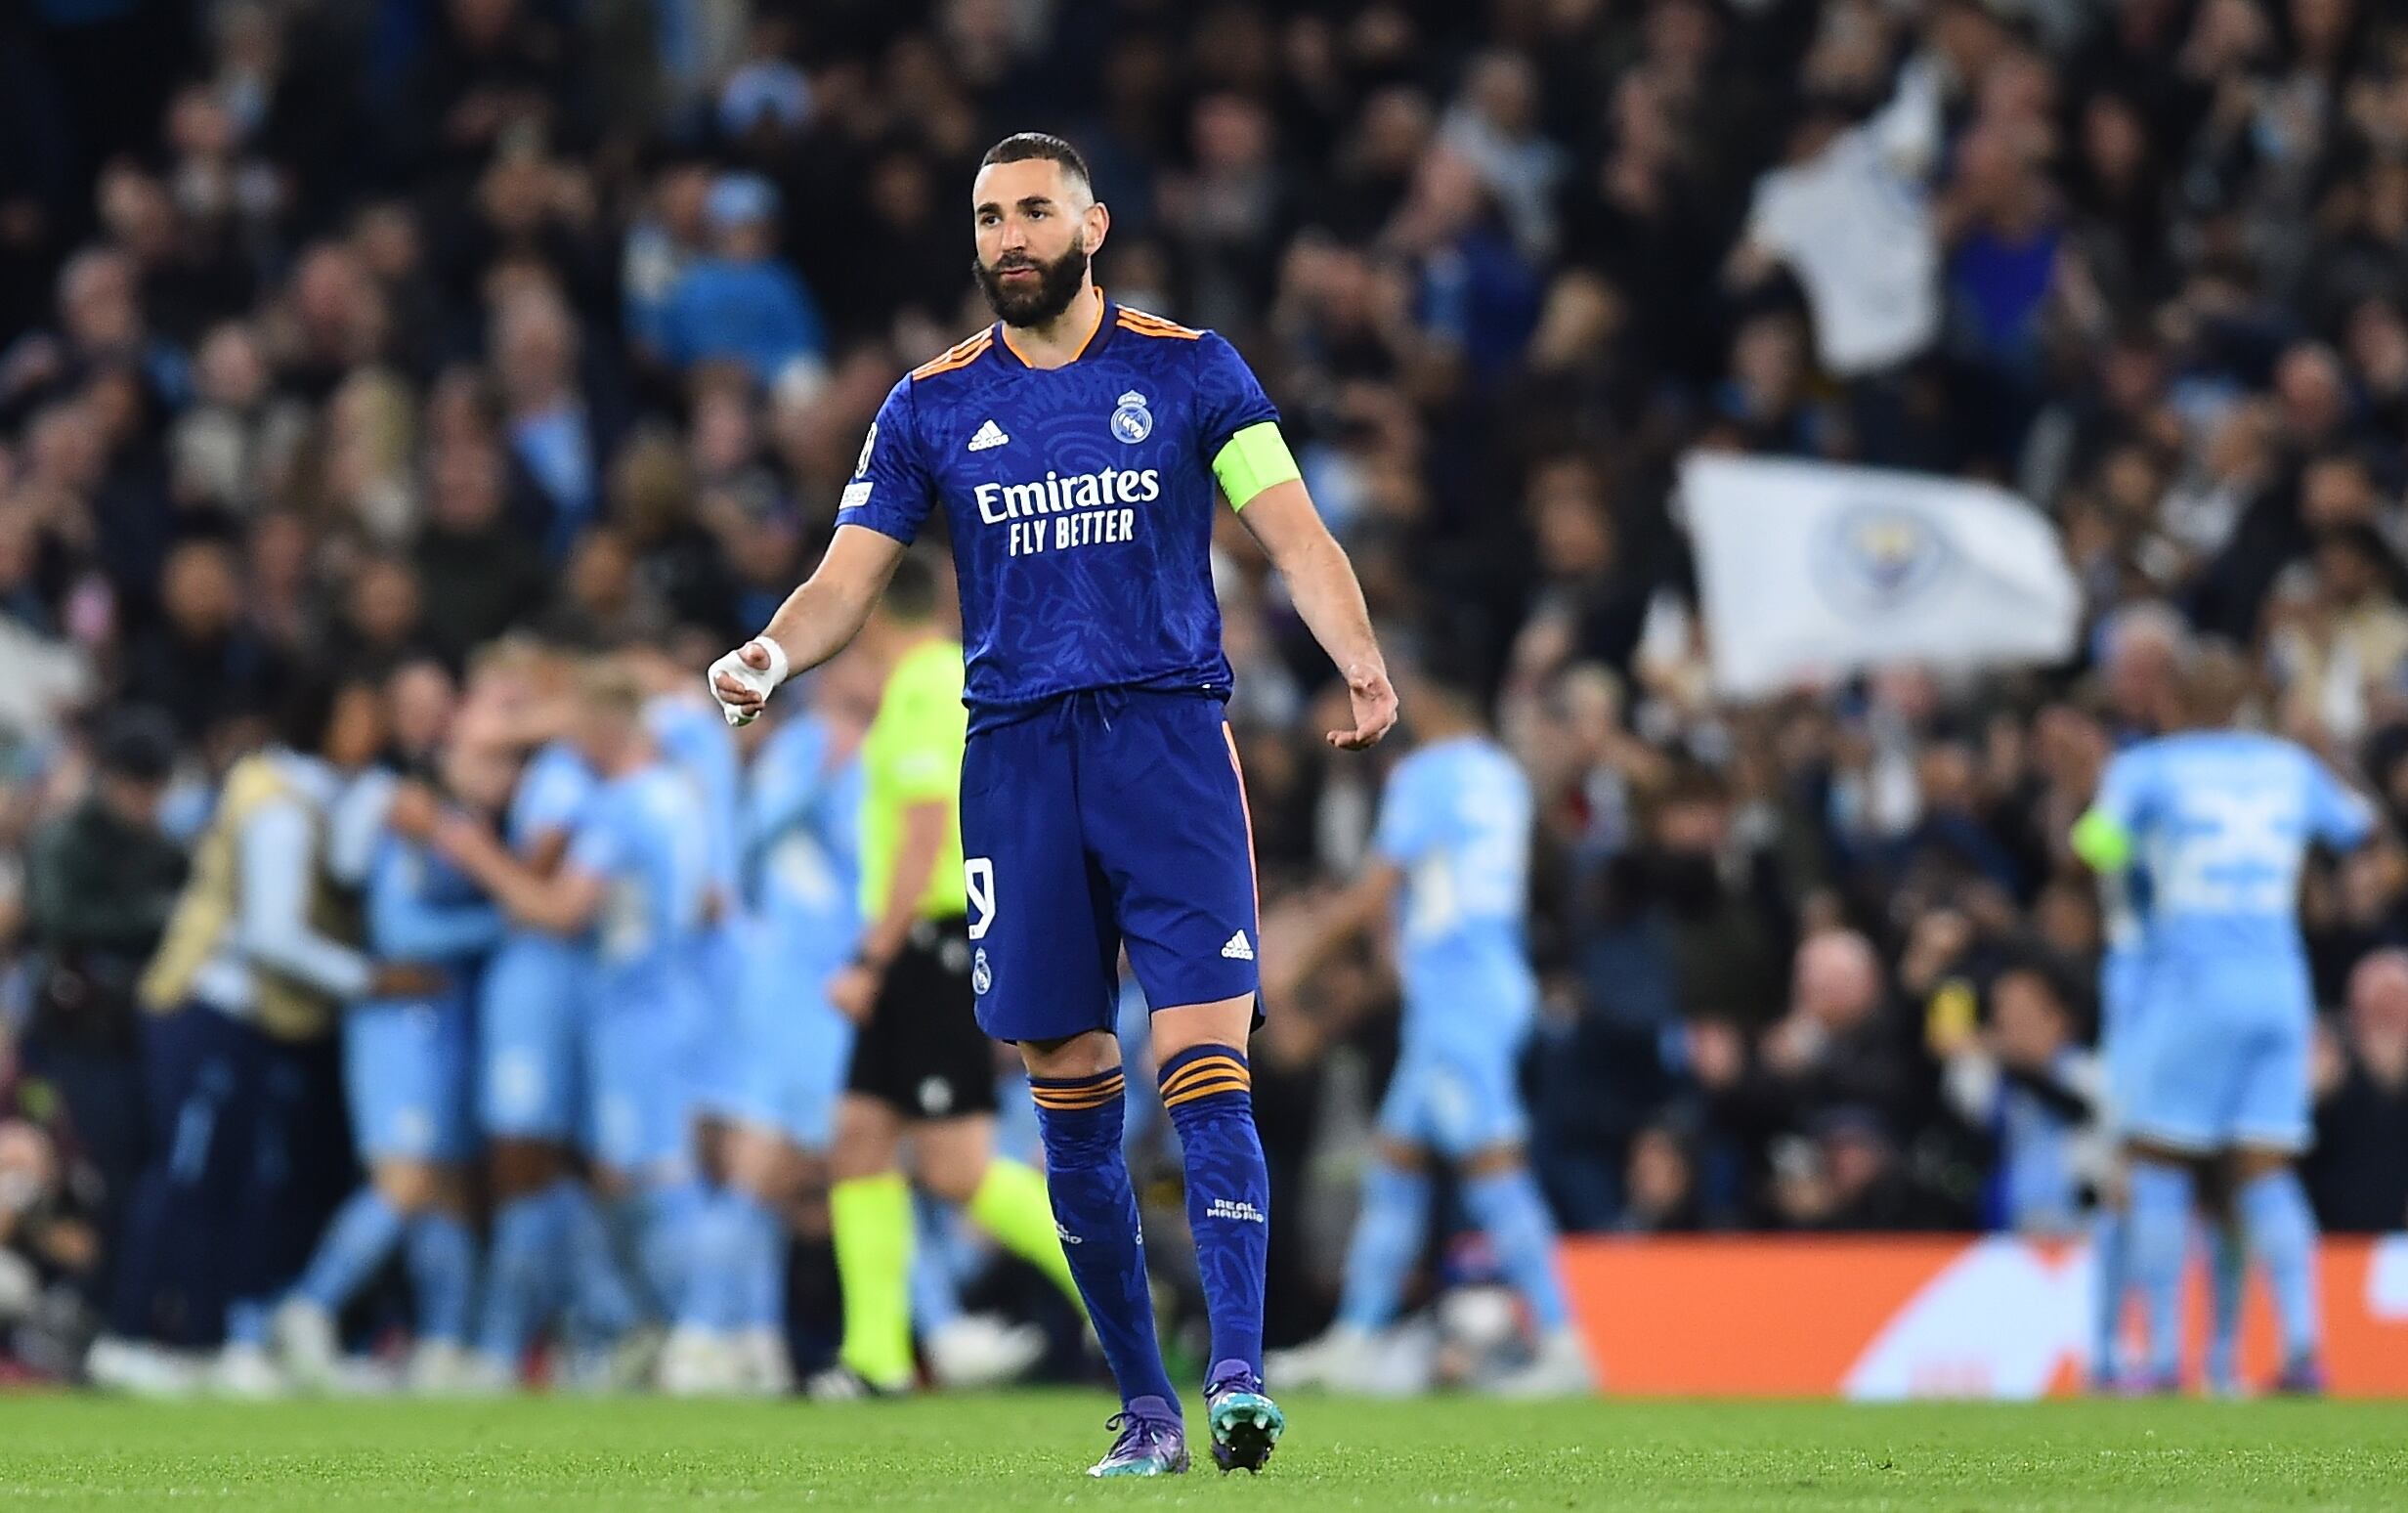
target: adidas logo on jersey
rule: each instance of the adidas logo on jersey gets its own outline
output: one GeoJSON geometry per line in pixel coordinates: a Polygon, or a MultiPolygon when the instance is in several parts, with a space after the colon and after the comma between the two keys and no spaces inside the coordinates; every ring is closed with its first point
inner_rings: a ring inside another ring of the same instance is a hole
{"type": "Polygon", "coordinates": [[[1240,930],[1232,935],[1223,947],[1220,954],[1226,959],[1251,961],[1255,960],[1255,953],[1244,931],[1240,930]]]}
{"type": "Polygon", "coordinates": [[[967,445],[967,451],[974,453],[1006,446],[1010,439],[991,418],[985,420],[967,445]]]}

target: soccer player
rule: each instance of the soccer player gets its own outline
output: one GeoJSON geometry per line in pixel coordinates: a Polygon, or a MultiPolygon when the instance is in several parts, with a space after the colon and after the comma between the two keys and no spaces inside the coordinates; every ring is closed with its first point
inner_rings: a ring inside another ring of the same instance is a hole
{"type": "MultiPolygon", "coordinates": [[[[723,1111],[742,1074],[737,1027],[749,939],[740,885],[743,775],[735,738],[710,700],[698,696],[690,681],[692,670],[657,648],[635,647],[619,654],[648,689],[644,721],[664,756],[692,785],[705,830],[710,881],[703,936],[692,964],[700,990],[688,994],[678,1072],[686,1127],[701,1170],[718,1172],[725,1166],[727,1132],[723,1111]]],[[[680,1299],[682,1322],[666,1343],[660,1371],[663,1389],[681,1395],[739,1390],[748,1376],[726,1315],[734,1294],[716,1284],[740,1250],[750,1271],[760,1233],[755,1206],[740,1191],[714,1188],[709,1194],[709,1209],[678,1234],[689,1283],[705,1295],[680,1299]]]]}
{"type": "Polygon", "coordinates": [[[800,1192],[824,1188],[838,1096],[849,1064],[854,1026],[828,999],[824,986],[846,962],[858,933],[859,824],[863,779],[858,751],[877,698],[874,683],[832,667],[819,673],[807,710],[779,723],[751,757],[745,800],[743,868],[752,916],[734,1033],[742,1067],[716,1106],[729,1125],[725,1147],[725,1196],[704,1275],[726,1289],[711,1318],[734,1336],[740,1386],[758,1393],[784,1392],[793,1385],[784,1317],[786,1215],[800,1192]]]}
{"type": "MultiPolygon", "coordinates": [[[[2107,1091],[2107,1121],[2112,1139],[2135,1097],[2135,1079],[2144,1060],[2148,991],[2150,882],[2144,864],[2099,876],[2105,946],[2101,956],[2099,1048],[2107,1091]]],[[[2194,649],[2190,631],[2177,613],[2162,603],[2144,602],[2121,609],[2102,626],[2103,675],[2118,726],[2115,739],[2127,746],[2181,728],[2185,721],[2183,681],[2194,649]]],[[[2092,1217],[2093,1301],[2090,1387],[2096,1393],[2118,1393],[2128,1384],[2122,1345],[2127,1305],[2132,1294],[2125,1174],[2120,1148],[2092,1217]]],[[[2244,1244],[2219,1193],[2200,1226],[2211,1278],[2208,1376],[2214,1390],[2228,1391],[2236,1386],[2238,1337],[2247,1265],[2244,1244]]]]}
{"type": "Polygon", "coordinates": [[[1523,1153],[1528,1128],[1518,1087],[1519,1060],[1535,1017],[1537,995],[1525,938],[1533,801],[1526,776],[1487,731],[1473,684],[1435,657],[1411,665],[1403,683],[1412,705],[1415,748],[1388,776],[1368,867],[1318,918],[1273,976],[1273,998],[1286,998],[1331,950],[1394,920],[1403,995],[1400,1056],[1380,1113],[1378,1142],[1349,1255],[1339,1319],[1329,1334],[1273,1363],[1280,1382],[1365,1390],[1377,1386],[1379,1336],[1395,1319],[1408,1274],[1423,1250],[1432,1200],[1431,1163],[1443,1158],[1460,1173],[1462,1197],[1527,1309],[1539,1336],[1533,1360],[1496,1385],[1504,1395],[1530,1397],[1583,1394],[1593,1389],[1590,1368],[1556,1270],[1556,1227],[1523,1153]]]}
{"type": "Polygon", "coordinates": [[[976,278],[1000,321],[897,383],[867,437],[826,559],[753,641],[714,664],[713,686],[734,719],[750,718],[790,670],[818,665],[852,638],[907,544],[940,502],[950,526],[965,613],[969,727],[960,800],[977,1016],[990,1035],[1018,1044],[1040,1111],[1054,1218],[1124,1404],[1117,1440],[1093,1475],[1160,1475],[1187,1467],[1182,1421],[1159,1356],[1136,1205],[1120,1142],[1124,1105],[1113,968],[1123,941],[1154,1013],[1150,1030],[1166,1105],[1182,1137],[1190,1221],[1213,1332],[1206,1391],[1214,1453],[1222,1467],[1261,1468],[1285,1425],[1260,1382],[1268,1180],[1253,1119],[1246,1047],[1258,1000],[1255,887],[1242,782],[1221,708],[1230,689],[1209,562],[1218,499],[1225,497],[1284,577],[1296,608],[1347,679],[1354,724],[1329,739],[1347,750],[1372,745],[1394,722],[1396,704],[1352,567],[1313,510],[1262,388],[1226,340],[1108,301],[1089,273],[1110,225],[1078,152],[1056,138],[1022,133],[988,151],[971,192],[976,278]]]}
{"type": "MultiPolygon", "coordinates": [[[[341,1022],[343,1068],[356,1148],[370,1180],[337,1211],[299,1283],[271,1320],[271,1339],[288,1379],[321,1390],[336,1385],[336,1317],[398,1247],[405,1255],[416,1305],[416,1343],[408,1374],[415,1390],[441,1393],[462,1384],[477,1252],[466,1215],[463,1166],[475,1150],[471,1102],[472,1012],[478,969],[502,936],[500,916],[464,876],[428,852],[422,843],[388,829],[378,842],[366,883],[367,934],[375,953],[430,963],[448,974],[440,992],[366,1000],[346,1010],[341,1022]]],[[[446,747],[442,776],[450,798],[481,813],[498,812],[516,776],[516,757],[492,730],[461,729],[446,747]]]]}
{"type": "Polygon", "coordinates": [[[2078,855],[2102,874],[2145,865],[2152,885],[2145,1023],[2122,1125],[2129,1144],[2128,1215],[2131,1274],[2147,1307],[2150,1387],[2167,1392],[2179,1387],[2179,1299],[2200,1173],[2212,1163],[2224,1167],[2251,1259],[2269,1276],[2285,1354],[2278,1389],[2310,1393],[2321,1388],[2314,1219],[2292,1164],[2310,1139],[2308,1063],[2314,1012],[2297,915],[2300,867],[2311,843],[2353,848],[2373,834],[2372,808],[2292,743],[2231,726],[2247,695],[2246,668],[2228,652],[2200,650],[2186,677],[2192,729],[2143,743],[2116,756],[2073,838],[2078,855]]]}
{"type": "Polygon", "coordinates": [[[681,1068],[710,880],[708,827],[693,784],[666,759],[644,722],[645,689],[625,665],[606,661],[587,665],[578,677],[574,741],[597,780],[556,871],[547,877],[527,866],[482,825],[454,814],[437,832],[438,847],[488,890],[518,924],[582,942],[583,957],[575,973],[592,1103],[592,1155],[607,1191],[623,1201],[635,1234],[639,1268],[661,1305],[680,1310],[691,1278],[682,1239],[705,1201],[691,1160],[687,1089],[681,1068]]]}
{"type": "MultiPolygon", "coordinates": [[[[484,1386],[500,1387],[516,1380],[520,1356],[562,1295],[573,1297],[580,1319],[602,1335],[639,1345],[645,1340],[641,1308],[618,1262],[603,1216],[587,1185],[572,1172],[571,1157],[586,1120],[581,1032],[582,954],[573,934],[511,920],[482,980],[478,1002],[479,1123],[485,1137],[494,1209],[476,1344],[484,1386]]],[[[574,668],[565,656],[534,642],[513,639],[485,654],[474,671],[465,717],[492,717],[515,728],[533,748],[508,807],[504,835],[518,860],[539,878],[555,873],[598,783],[586,760],[563,734],[570,716],[574,668]]]]}
{"type": "Polygon", "coordinates": [[[832,1155],[831,1215],[845,1320],[839,1364],[811,1383],[813,1396],[836,1399],[906,1391],[912,1374],[910,1288],[915,1217],[900,1155],[908,1135],[917,1180],[929,1193],[966,1211],[997,1239],[1076,1294],[1041,1178],[1031,1167],[994,1156],[997,1080],[993,1050],[976,1019],[957,800],[965,740],[962,647],[940,626],[937,577],[924,560],[910,556],[895,564],[866,640],[887,673],[877,713],[861,745],[864,778],[858,903],[864,926],[850,960],[826,987],[831,1002],[858,1025],[832,1155]]]}

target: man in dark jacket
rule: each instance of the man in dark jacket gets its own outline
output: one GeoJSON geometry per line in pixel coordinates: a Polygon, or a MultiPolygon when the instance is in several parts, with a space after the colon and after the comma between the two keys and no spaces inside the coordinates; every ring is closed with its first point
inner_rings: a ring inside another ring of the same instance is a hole
{"type": "Polygon", "coordinates": [[[38,953],[35,1001],[22,1045],[26,1067],[56,1090],[102,1185],[100,1217],[105,1237],[143,1155],[142,1093],[135,1025],[134,983],[159,937],[186,875],[186,854],[159,828],[158,811],[177,751],[173,724],[155,710],[122,710],[106,722],[95,743],[95,776],[80,801],[37,832],[28,849],[26,895],[30,943],[38,953]]]}

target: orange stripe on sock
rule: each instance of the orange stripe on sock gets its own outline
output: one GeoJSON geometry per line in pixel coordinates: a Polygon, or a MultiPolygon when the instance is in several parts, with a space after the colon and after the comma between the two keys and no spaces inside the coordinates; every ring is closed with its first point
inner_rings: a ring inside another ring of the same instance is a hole
{"type": "Polygon", "coordinates": [[[1032,1100],[1042,1107],[1071,1109],[1097,1106],[1125,1093],[1125,1078],[1115,1076],[1105,1082],[1073,1088],[1031,1088],[1032,1100]]]}
{"type": "Polygon", "coordinates": [[[1182,1090],[1165,1094],[1163,1101],[1166,1107],[1178,1106],[1204,1098],[1229,1092],[1250,1093],[1250,1084],[1244,1080],[1231,1078],[1188,1086],[1182,1090]]]}
{"type": "Polygon", "coordinates": [[[1051,1090],[1035,1096],[1035,1101],[1047,1104],[1066,1105],[1104,1101],[1122,1094],[1125,1090],[1125,1084],[1117,1082],[1093,1088],[1065,1090],[1051,1090]]]}
{"type": "Polygon", "coordinates": [[[1063,1107],[1090,1106],[1122,1095],[1125,1090],[1119,1083],[1105,1088],[1065,1092],[1053,1092],[1033,1096],[1033,1101],[1041,1106],[1063,1107]]]}
{"type": "Polygon", "coordinates": [[[1250,1086],[1250,1073],[1244,1064],[1228,1058],[1212,1058],[1199,1060],[1182,1067],[1162,1083],[1162,1092],[1166,1099],[1185,1091],[1201,1082],[1233,1077],[1240,1085],[1250,1086]]]}

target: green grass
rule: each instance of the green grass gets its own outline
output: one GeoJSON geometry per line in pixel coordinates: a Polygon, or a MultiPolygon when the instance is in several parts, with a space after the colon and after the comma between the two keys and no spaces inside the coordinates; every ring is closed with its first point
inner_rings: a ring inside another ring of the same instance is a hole
{"type": "Polygon", "coordinates": [[[2408,1405],[2140,1403],[1859,1406],[1814,1404],[1606,1403],[1534,1406],[1461,1400],[1389,1404],[1296,1398],[1287,1442],[1260,1480],[1200,1470],[1176,1482],[1096,1484],[1078,1473],[1103,1448],[1106,1402],[1093,1395],[1038,1393],[841,1406],[556,1399],[476,1403],[143,1404],[68,1398],[0,1399],[0,1508],[486,1509],[1253,1507],[1277,1510],[1521,1508],[2008,1510],[2398,1508],[2408,1503],[2408,1405]]]}

